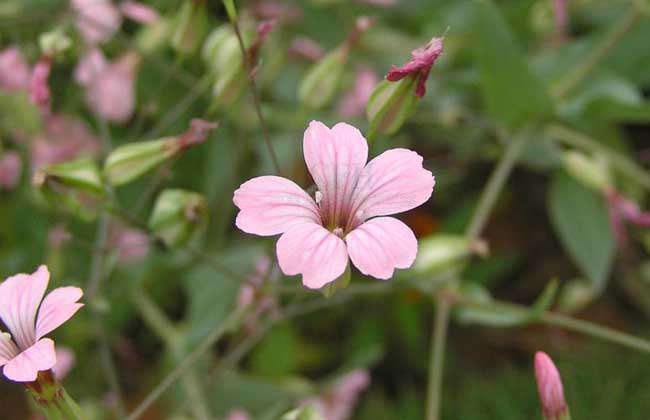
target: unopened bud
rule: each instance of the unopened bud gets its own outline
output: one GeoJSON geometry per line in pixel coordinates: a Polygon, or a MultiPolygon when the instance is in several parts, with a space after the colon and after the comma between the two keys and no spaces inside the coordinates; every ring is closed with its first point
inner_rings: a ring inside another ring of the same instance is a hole
{"type": "Polygon", "coordinates": [[[562,161],[564,167],[570,175],[587,187],[602,193],[608,192],[611,188],[612,184],[607,162],[603,156],[597,156],[591,157],[577,151],[572,150],[563,152],[562,161]]]}
{"type": "Polygon", "coordinates": [[[563,387],[559,372],[550,357],[545,352],[537,352],[535,355],[535,373],[540,401],[542,408],[542,414],[545,420],[570,420],[569,410],[565,401],[563,387]]]}
{"type": "Polygon", "coordinates": [[[411,116],[419,99],[415,94],[416,82],[413,78],[406,78],[396,82],[391,82],[384,80],[377,85],[371,95],[366,108],[367,117],[370,124],[369,133],[369,138],[376,134],[384,134],[389,135],[395,133],[403,125],[407,118],[411,116]]]}
{"type": "Polygon", "coordinates": [[[596,292],[592,286],[589,283],[582,279],[574,279],[567,282],[562,288],[557,303],[557,309],[562,312],[569,313],[573,313],[586,307],[596,296],[596,292]]]}
{"type": "Polygon", "coordinates": [[[301,103],[315,109],[321,108],[329,103],[339,88],[341,78],[348,56],[346,48],[341,47],[334,50],[315,63],[308,71],[300,84],[298,93],[301,103]]]}
{"type": "Polygon", "coordinates": [[[419,251],[415,263],[413,267],[416,272],[423,273],[432,273],[453,266],[468,257],[474,254],[484,256],[488,253],[487,245],[484,241],[478,240],[473,241],[463,236],[446,234],[440,234],[424,239],[420,242],[419,251]]]}
{"type": "Polygon", "coordinates": [[[208,209],[204,197],[200,194],[194,192],[178,189],[169,189],[163,191],[159,196],[156,202],[148,224],[154,235],[158,238],[166,245],[170,247],[181,246],[186,243],[199,231],[207,224],[208,214],[208,209]]]}
{"type": "Polygon", "coordinates": [[[39,190],[47,201],[57,208],[63,207],[83,220],[92,220],[96,217],[98,209],[102,202],[104,195],[104,187],[100,172],[95,161],[86,158],[50,166],[39,170],[34,174],[33,183],[39,190]]]}
{"type": "Polygon", "coordinates": [[[175,19],[174,25],[174,29],[171,40],[171,44],[174,49],[180,53],[186,54],[190,54],[194,53],[201,43],[204,37],[208,27],[208,19],[205,0],[185,0],[182,5],[175,19]]]}
{"type": "Polygon", "coordinates": [[[41,34],[39,38],[39,45],[42,53],[50,57],[57,57],[71,46],[72,42],[70,38],[64,34],[61,30],[58,29],[53,31],[41,34]]]}

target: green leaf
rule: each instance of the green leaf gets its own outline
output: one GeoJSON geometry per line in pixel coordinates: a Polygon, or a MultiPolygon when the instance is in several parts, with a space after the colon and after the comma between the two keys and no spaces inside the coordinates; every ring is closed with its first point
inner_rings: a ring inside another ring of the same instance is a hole
{"type": "Polygon", "coordinates": [[[548,202],[551,221],[558,236],[564,248],[592,285],[596,293],[603,290],[612,265],[615,249],[615,245],[609,222],[608,215],[602,197],[584,187],[564,172],[559,172],[553,179],[549,194],[548,202]]]}
{"type": "Polygon", "coordinates": [[[475,0],[475,21],[473,33],[474,55],[480,76],[480,86],[485,104],[490,115],[501,123],[511,126],[515,126],[527,120],[551,113],[551,103],[541,82],[532,72],[499,8],[490,0],[475,0]]]}
{"type": "Polygon", "coordinates": [[[279,377],[294,372],[298,366],[298,338],[289,324],[285,323],[272,330],[260,344],[251,357],[251,367],[254,372],[264,376],[273,377],[279,377]]]}

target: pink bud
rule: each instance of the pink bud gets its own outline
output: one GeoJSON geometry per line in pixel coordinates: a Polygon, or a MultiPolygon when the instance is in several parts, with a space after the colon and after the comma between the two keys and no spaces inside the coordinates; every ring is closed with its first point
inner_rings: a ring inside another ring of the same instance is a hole
{"type": "Polygon", "coordinates": [[[117,256],[120,262],[125,263],[131,263],[139,261],[148,255],[150,242],[147,234],[139,230],[120,225],[113,225],[111,231],[110,240],[110,244],[116,251],[117,256]]]}
{"type": "Polygon", "coordinates": [[[41,109],[42,112],[46,113],[49,111],[50,99],[50,91],[48,81],[51,70],[52,62],[52,58],[46,55],[44,55],[39,59],[34,68],[29,84],[29,90],[30,100],[41,109]]]}
{"type": "Polygon", "coordinates": [[[0,155],[0,189],[11,189],[15,187],[20,177],[22,166],[22,162],[18,153],[13,151],[9,151],[0,155]]]}
{"type": "Polygon", "coordinates": [[[76,362],[76,358],[74,352],[70,349],[66,347],[58,347],[55,349],[56,355],[56,363],[53,367],[52,370],[56,378],[60,380],[63,380],[74,366],[76,362]]]}
{"type": "Polygon", "coordinates": [[[125,1],[118,6],[123,15],[136,22],[143,24],[149,24],[157,21],[160,17],[159,13],[154,9],[142,3],[137,2],[133,1],[125,1]]]}
{"type": "Polygon", "coordinates": [[[72,6],[77,15],[75,23],[78,29],[87,43],[93,45],[104,42],[111,38],[120,26],[122,19],[118,8],[114,6],[110,0],[71,0],[72,6]]]}
{"type": "Polygon", "coordinates": [[[135,75],[138,59],[133,53],[129,53],[118,60],[117,62],[108,64],[94,79],[87,87],[86,94],[86,101],[91,109],[109,121],[116,122],[124,122],[130,118],[134,111],[135,107],[135,75]]]}
{"type": "Polygon", "coordinates": [[[294,6],[283,2],[270,0],[263,0],[256,3],[253,10],[259,18],[267,20],[279,20],[285,22],[299,20],[302,16],[301,10],[294,6]]]}
{"type": "Polygon", "coordinates": [[[0,52],[0,89],[11,91],[22,90],[27,90],[30,78],[30,70],[28,65],[19,49],[15,47],[8,47],[0,52]]]}
{"type": "Polygon", "coordinates": [[[342,97],[338,107],[338,113],[343,117],[355,117],[362,116],[365,111],[367,102],[371,95],[375,87],[380,81],[379,77],[375,71],[368,67],[362,67],[358,69],[352,89],[347,94],[342,97]]]}
{"type": "Polygon", "coordinates": [[[535,373],[542,410],[543,415],[546,419],[553,420],[558,418],[562,415],[566,415],[568,411],[564,396],[563,387],[559,373],[553,362],[547,354],[543,352],[537,352],[535,355],[535,373]]]}
{"type": "Polygon", "coordinates": [[[650,227],[650,212],[642,211],[637,203],[624,197],[622,194],[615,190],[611,190],[606,194],[607,206],[611,227],[615,237],[619,244],[624,244],[627,240],[627,233],[625,229],[625,221],[638,227],[650,227]]]}
{"type": "Polygon", "coordinates": [[[415,94],[420,97],[424,96],[426,88],[425,84],[432,66],[443,52],[443,38],[433,38],[428,44],[411,52],[412,58],[406,62],[403,66],[399,67],[393,66],[385,78],[392,82],[398,81],[408,76],[417,77],[418,81],[415,94]]]}
{"type": "Polygon", "coordinates": [[[294,55],[292,56],[312,61],[316,61],[320,59],[323,55],[323,49],[313,40],[309,38],[300,36],[293,39],[289,48],[289,54],[294,55]]]}

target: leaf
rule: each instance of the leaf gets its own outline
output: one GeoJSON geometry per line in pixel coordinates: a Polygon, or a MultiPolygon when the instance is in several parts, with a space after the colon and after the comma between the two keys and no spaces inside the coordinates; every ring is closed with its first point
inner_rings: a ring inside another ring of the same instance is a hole
{"type": "Polygon", "coordinates": [[[559,172],[553,179],[549,194],[548,202],[551,221],[556,232],[564,248],[590,282],[596,294],[602,291],[605,286],[606,280],[610,272],[615,250],[615,245],[609,223],[607,212],[602,198],[584,187],[564,172],[559,172]]]}
{"type": "Polygon", "coordinates": [[[473,36],[474,55],[480,76],[480,86],[485,104],[489,114],[495,119],[508,126],[516,126],[527,120],[551,113],[551,103],[546,93],[544,85],[531,70],[499,8],[490,0],[475,0],[475,20],[473,36]]]}
{"type": "Polygon", "coordinates": [[[295,372],[298,366],[298,356],[299,339],[289,324],[283,323],[272,330],[260,344],[251,357],[251,367],[254,372],[263,376],[272,377],[280,377],[295,372]]]}

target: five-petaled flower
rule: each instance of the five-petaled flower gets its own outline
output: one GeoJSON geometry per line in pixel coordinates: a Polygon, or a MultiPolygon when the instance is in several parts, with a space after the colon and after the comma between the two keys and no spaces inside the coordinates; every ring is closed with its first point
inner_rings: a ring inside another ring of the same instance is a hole
{"type": "Polygon", "coordinates": [[[51,369],[57,364],[54,343],[51,339],[43,337],[67,321],[84,305],[77,301],[82,297],[83,291],[76,287],[63,287],[52,290],[43,300],[49,281],[49,272],[46,266],[41,266],[32,274],[18,274],[8,278],[0,286],[0,318],[10,332],[0,332],[0,366],[4,366],[3,372],[6,377],[16,382],[31,382],[37,379],[38,372],[51,369]]]}
{"type": "Polygon", "coordinates": [[[415,94],[419,97],[423,97],[425,93],[426,89],[425,85],[432,66],[438,58],[443,53],[443,37],[434,37],[430,42],[423,47],[412,51],[412,58],[400,67],[392,66],[386,77],[387,81],[395,82],[401,80],[407,76],[411,76],[417,78],[417,84],[415,94]]]}
{"type": "Polygon", "coordinates": [[[411,150],[399,148],[386,151],[367,164],[368,146],[366,140],[356,128],[344,123],[337,124],[330,129],[321,122],[312,121],[305,133],[303,143],[305,161],[318,189],[314,200],[294,182],[278,176],[261,176],[245,182],[234,194],[234,203],[240,210],[235,223],[244,232],[265,236],[282,234],[276,245],[279,266],[286,275],[302,274],[303,284],[310,288],[320,288],[335,280],[345,272],[349,258],[362,273],[381,279],[389,279],[397,268],[405,269],[411,266],[417,254],[417,240],[409,227],[395,218],[383,216],[406,211],[421,205],[430,198],[435,182],[433,175],[422,167],[423,158],[411,150]]]}

